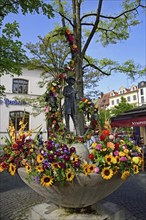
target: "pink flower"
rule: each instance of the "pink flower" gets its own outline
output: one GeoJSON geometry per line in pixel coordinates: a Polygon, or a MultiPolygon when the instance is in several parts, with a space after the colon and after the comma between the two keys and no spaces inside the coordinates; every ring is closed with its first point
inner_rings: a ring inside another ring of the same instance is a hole
{"type": "Polygon", "coordinates": [[[44,109],[47,114],[49,112],[49,108],[48,107],[44,107],[46,108],[44,109]]]}
{"type": "Polygon", "coordinates": [[[116,150],[114,153],[115,156],[118,156],[119,155],[119,151],[116,150]]]}
{"type": "Polygon", "coordinates": [[[95,173],[98,173],[100,169],[98,168],[100,167],[95,167],[94,170],[95,173]]]}
{"type": "Polygon", "coordinates": [[[127,161],[127,158],[126,157],[122,157],[121,156],[120,161],[127,161]]]}
{"type": "Polygon", "coordinates": [[[100,150],[102,145],[101,144],[97,144],[96,149],[99,150],[100,150]]]}

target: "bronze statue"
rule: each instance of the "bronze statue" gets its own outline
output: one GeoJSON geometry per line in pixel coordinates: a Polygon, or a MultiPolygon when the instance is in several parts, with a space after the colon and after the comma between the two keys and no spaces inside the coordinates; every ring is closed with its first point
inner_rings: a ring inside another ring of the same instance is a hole
{"type": "Polygon", "coordinates": [[[77,93],[74,87],[73,87],[75,83],[75,78],[70,76],[70,77],[67,78],[66,81],[68,85],[66,86],[65,87],[63,91],[63,95],[65,96],[64,107],[65,116],[66,128],[69,133],[70,131],[70,125],[69,123],[70,115],[72,119],[74,124],[75,130],[76,128],[76,103],[77,93]]]}

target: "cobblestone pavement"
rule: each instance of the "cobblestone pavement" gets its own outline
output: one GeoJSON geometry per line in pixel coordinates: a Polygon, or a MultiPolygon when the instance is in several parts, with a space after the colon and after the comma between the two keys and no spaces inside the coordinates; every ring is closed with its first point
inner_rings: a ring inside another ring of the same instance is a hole
{"type": "MultiPolygon", "coordinates": [[[[28,220],[28,209],[32,206],[44,202],[48,202],[44,198],[39,195],[27,186],[17,175],[13,177],[4,171],[3,173],[0,173],[0,220],[28,220]]],[[[121,185],[117,190],[103,200],[108,201],[117,204],[125,209],[126,216],[126,220],[146,220],[146,173],[140,173],[140,174],[129,178],[126,182],[121,185]]]]}

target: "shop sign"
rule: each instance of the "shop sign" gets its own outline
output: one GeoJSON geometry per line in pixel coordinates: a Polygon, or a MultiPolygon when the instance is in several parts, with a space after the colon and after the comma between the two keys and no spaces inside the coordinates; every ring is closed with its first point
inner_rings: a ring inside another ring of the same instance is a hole
{"type": "Polygon", "coordinates": [[[15,100],[11,100],[7,98],[4,98],[4,100],[0,100],[0,104],[4,103],[6,106],[7,107],[10,105],[26,105],[27,104],[24,100],[23,102],[21,101],[15,100]]]}

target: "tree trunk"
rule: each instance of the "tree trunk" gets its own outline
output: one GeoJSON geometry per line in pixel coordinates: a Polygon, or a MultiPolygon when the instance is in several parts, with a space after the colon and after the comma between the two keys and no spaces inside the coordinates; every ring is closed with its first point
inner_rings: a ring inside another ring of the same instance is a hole
{"type": "MultiPolygon", "coordinates": [[[[76,83],[76,88],[78,96],[79,101],[80,99],[80,98],[84,96],[83,91],[83,80],[82,65],[83,59],[82,61],[81,54],[81,30],[80,13],[80,2],[79,4],[78,0],[72,0],[73,4],[72,4],[74,16],[73,19],[73,23],[74,27],[73,29],[75,41],[76,44],[78,49],[78,53],[76,55],[74,59],[75,59],[75,65],[76,83]]],[[[79,113],[77,110],[76,114],[77,120],[77,124],[76,131],[77,129],[77,134],[82,136],[84,133],[84,117],[82,113],[79,113]]]]}

